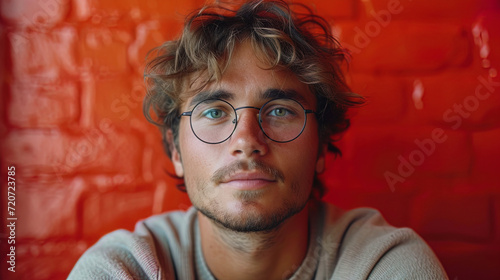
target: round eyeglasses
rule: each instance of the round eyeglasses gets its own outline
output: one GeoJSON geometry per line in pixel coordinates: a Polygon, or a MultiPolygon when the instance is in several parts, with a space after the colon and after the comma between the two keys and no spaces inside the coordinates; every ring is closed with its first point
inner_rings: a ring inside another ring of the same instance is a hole
{"type": "Polygon", "coordinates": [[[294,140],[301,135],[305,127],[307,120],[307,114],[316,113],[312,110],[305,109],[298,101],[288,98],[278,98],[266,102],[261,108],[250,106],[246,106],[235,108],[227,101],[220,99],[210,99],[202,101],[195,106],[192,111],[182,113],[179,117],[186,116],[190,116],[190,122],[191,128],[195,136],[201,141],[210,144],[218,144],[223,142],[230,138],[236,129],[238,121],[237,111],[243,109],[254,109],[259,110],[258,117],[258,122],[261,129],[268,138],[276,142],[283,143],[289,142],[294,140]]]}

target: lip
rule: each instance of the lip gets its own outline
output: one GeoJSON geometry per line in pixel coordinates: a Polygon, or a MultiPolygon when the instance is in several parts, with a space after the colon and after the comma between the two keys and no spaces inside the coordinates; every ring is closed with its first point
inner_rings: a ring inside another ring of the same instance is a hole
{"type": "Polygon", "coordinates": [[[265,187],[271,183],[276,182],[276,179],[271,175],[266,173],[260,172],[239,172],[229,176],[221,182],[221,187],[227,187],[239,190],[253,190],[260,189],[265,187]]]}

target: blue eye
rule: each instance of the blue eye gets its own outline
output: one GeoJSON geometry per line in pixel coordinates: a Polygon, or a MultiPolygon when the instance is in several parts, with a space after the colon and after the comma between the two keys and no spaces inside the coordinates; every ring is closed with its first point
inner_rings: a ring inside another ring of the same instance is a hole
{"type": "Polygon", "coordinates": [[[286,116],[291,113],[290,111],[284,108],[280,107],[272,109],[270,113],[269,113],[271,116],[282,117],[286,116]]]}
{"type": "Polygon", "coordinates": [[[224,116],[224,112],[222,110],[218,109],[215,109],[211,108],[213,109],[208,109],[204,111],[202,115],[208,118],[213,119],[218,119],[223,117],[224,116]]]}

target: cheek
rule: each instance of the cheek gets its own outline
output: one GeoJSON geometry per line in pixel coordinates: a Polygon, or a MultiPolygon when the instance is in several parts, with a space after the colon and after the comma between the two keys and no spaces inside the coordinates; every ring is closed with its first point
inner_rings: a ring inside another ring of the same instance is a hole
{"type": "Polygon", "coordinates": [[[296,154],[295,160],[299,161],[304,169],[304,171],[308,171],[314,173],[315,168],[318,157],[319,151],[319,141],[318,130],[315,122],[313,123],[308,123],[306,129],[300,137],[296,139],[297,143],[296,150],[295,154],[296,154]]]}
{"type": "Polygon", "coordinates": [[[192,139],[191,135],[192,133],[188,123],[186,123],[180,128],[179,135],[179,146],[181,154],[182,162],[185,173],[184,178],[187,185],[191,179],[193,174],[192,169],[195,168],[196,162],[200,161],[197,158],[200,153],[198,149],[197,144],[194,140],[198,139],[192,139]]]}
{"type": "Polygon", "coordinates": [[[289,151],[289,155],[285,160],[290,170],[293,170],[295,176],[299,176],[300,177],[304,176],[306,179],[314,174],[315,167],[317,159],[317,153],[315,150],[302,147],[301,149],[299,148],[289,151]]]}
{"type": "Polygon", "coordinates": [[[318,154],[319,144],[319,139],[318,126],[315,120],[308,119],[306,126],[302,134],[295,140],[301,151],[309,155],[313,155],[316,158],[318,154]]]}
{"type": "Polygon", "coordinates": [[[190,186],[199,181],[205,181],[209,179],[214,170],[212,170],[217,156],[213,145],[207,144],[202,142],[194,136],[189,126],[180,130],[179,140],[183,167],[185,172],[184,177],[186,185],[190,186]]]}
{"type": "Polygon", "coordinates": [[[280,160],[284,166],[283,166],[290,175],[302,181],[309,181],[314,175],[316,166],[316,162],[318,158],[318,148],[319,144],[317,130],[311,129],[310,131],[306,131],[296,139],[288,144],[284,144],[285,149],[281,151],[281,155],[282,159],[280,160]]]}

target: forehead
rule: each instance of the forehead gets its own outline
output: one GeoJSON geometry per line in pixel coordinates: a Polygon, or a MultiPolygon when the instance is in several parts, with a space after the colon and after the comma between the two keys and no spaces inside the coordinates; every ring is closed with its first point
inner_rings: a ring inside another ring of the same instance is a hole
{"type": "Polygon", "coordinates": [[[194,77],[195,81],[192,85],[183,105],[184,110],[203,100],[211,98],[218,98],[233,102],[239,107],[239,103],[246,105],[257,105],[270,99],[282,97],[292,98],[300,102],[307,108],[315,107],[316,99],[307,85],[299,81],[298,77],[294,73],[288,69],[282,68],[275,68],[271,69],[270,65],[262,59],[263,56],[259,55],[249,43],[241,43],[236,46],[230,61],[220,79],[209,83],[200,89],[200,85],[197,81],[203,81],[202,76],[194,77]]]}

